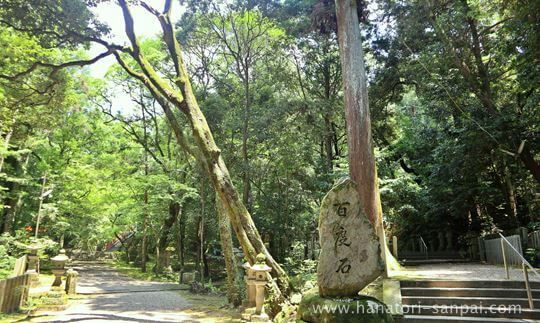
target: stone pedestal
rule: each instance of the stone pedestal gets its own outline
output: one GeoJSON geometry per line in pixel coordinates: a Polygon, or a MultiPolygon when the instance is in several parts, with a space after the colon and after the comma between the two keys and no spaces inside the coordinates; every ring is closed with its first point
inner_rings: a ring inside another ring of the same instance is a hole
{"type": "Polygon", "coordinates": [[[55,279],[53,282],[52,286],[54,287],[58,287],[62,285],[62,277],[65,271],[64,269],[52,269],[52,273],[55,275],[55,279]]]}
{"type": "Polygon", "coordinates": [[[41,297],[41,303],[40,308],[48,310],[64,310],[66,307],[68,302],[66,292],[59,286],[53,286],[46,296],[41,297]]]}
{"type": "Polygon", "coordinates": [[[76,294],[76,290],[78,277],[78,272],[72,269],[69,269],[66,273],[66,277],[65,290],[68,295],[74,295],[76,294]]]}
{"type": "Polygon", "coordinates": [[[31,245],[27,247],[27,260],[28,262],[27,266],[27,270],[34,270],[39,276],[39,259],[38,252],[40,248],[35,245],[31,245]]]}
{"type": "Polygon", "coordinates": [[[255,299],[256,295],[256,288],[254,283],[256,279],[255,273],[248,262],[247,262],[242,265],[246,272],[246,275],[244,276],[244,280],[246,284],[246,299],[243,305],[244,307],[249,308],[254,308],[256,305],[255,299]]]}
{"type": "Polygon", "coordinates": [[[29,275],[30,287],[34,287],[39,286],[39,277],[38,273],[34,270],[28,270],[24,273],[28,275],[29,275]]]}
{"type": "Polygon", "coordinates": [[[348,297],[321,297],[316,289],[313,289],[304,294],[298,309],[297,318],[306,322],[317,323],[374,323],[391,323],[395,321],[386,305],[373,297],[360,295],[348,297]],[[323,310],[317,311],[317,309],[325,309],[338,308],[342,310],[328,311],[323,310]]]}
{"type": "Polygon", "coordinates": [[[266,291],[265,287],[268,281],[269,273],[272,269],[265,264],[266,258],[262,253],[256,256],[257,262],[251,267],[248,262],[243,265],[247,273],[245,277],[248,293],[248,298],[245,304],[246,308],[242,314],[242,319],[252,322],[270,322],[269,317],[264,311],[264,303],[266,291]]]}

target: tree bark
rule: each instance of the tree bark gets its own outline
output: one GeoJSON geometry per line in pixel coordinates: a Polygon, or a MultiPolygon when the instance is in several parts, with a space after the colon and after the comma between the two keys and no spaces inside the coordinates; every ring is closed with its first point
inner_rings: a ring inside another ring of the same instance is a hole
{"type": "Polygon", "coordinates": [[[204,182],[201,176],[200,195],[201,207],[198,225],[198,236],[199,240],[198,257],[199,268],[201,283],[205,284],[204,283],[206,274],[205,265],[204,244],[205,240],[204,233],[205,227],[204,223],[205,219],[204,214],[205,216],[205,197],[204,182]]]}
{"type": "Polygon", "coordinates": [[[217,195],[215,200],[219,226],[220,237],[222,249],[227,275],[227,281],[228,285],[227,294],[228,301],[235,306],[239,306],[242,301],[242,295],[240,291],[241,281],[241,276],[233,249],[233,245],[232,234],[230,225],[230,221],[226,213],[221,201],[217,195]]]}
{"type": "Polygon", "coordinates": [[[387,263],[385,235],[382,220],[382,210],[380,200],[376,167],[372,144],[371,127],[366,76],[358,17],[356,0],[336,0],[338,35],[342,68],[346,117],[349,154],[349,173],[353,181],[357,183],[358,191],[364,212],[373,225],[380,241],[382,259],[387,263]]]}

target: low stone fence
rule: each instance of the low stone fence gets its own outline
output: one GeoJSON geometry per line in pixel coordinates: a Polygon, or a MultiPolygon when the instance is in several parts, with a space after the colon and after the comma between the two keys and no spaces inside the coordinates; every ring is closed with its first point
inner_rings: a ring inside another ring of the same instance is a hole
{"type": "Polygon", "coordinates": [[[26,301],[28,297],[28,292],[30,281],[30,276],[27,274],[22,275],[0,281],[0,312],[5,313],[10,313],[18,310],[26,301]]]}

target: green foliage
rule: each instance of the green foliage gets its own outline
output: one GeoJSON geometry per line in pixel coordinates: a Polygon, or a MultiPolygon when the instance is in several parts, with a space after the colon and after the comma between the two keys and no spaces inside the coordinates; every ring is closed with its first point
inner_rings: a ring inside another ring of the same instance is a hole
{"type": "MultiPolygon", "coordinates": [[[[91,253],[101,252],[119,238],[124,241],[120,248],[129,262],[141,264],[143,240],[150,267],[161,270],[153,254],[170,250],[175,269],[207,268],[212,279],[223,275],[212,268],[223,268],[214,192],[196,160],[175,143],[174,136],[183,135],[193,150],[188,121],[178,110],[171,111],[182,127],[179,135],[171,129],[155,96],[117,64],[113,65],[103,80],[92,79],[87,70],[51,69],[50,65],[88,58],[88,41],[105,36],[109,29],[91,12],[98,1],[35,1],[4,0],[0,5],[0,156],[0,191],[1,229],[15,236],[2,236],[2,271],[23,252],[41,214],[40,233],[50,255],[56,253],[61,240],[65,247],[91,253]],[[204,265],[199,250],[208,255],[204,265]],[[41,198],[42,190],[51,194],[41,198]]],[[[368,75],[372,129],[385,222],[389,233],[407,237],[420,234],[433,238],[440,230],[453,231],[463,237],[522,226],[537,227],[535,216],[540,209],[537,176],[540,121],[538,83],[538,27],[534,16],[539,6],[533,1],[456,1],[447,3],[391,0],[368,4],[361,14],[368,75]]],[[[285,266],[299,289],[314,281],[317,219],[321,200],[336,179],[349,173],[340,63],[333,5],[328,0],[274,1],[222,2],[213,7],[206,1],[186,1],[187,9],[177,27],[193,87],[237,188],[247,190],[246,205],[273,256],[285,266]]],[[[165,46],[160,38],[140,39],[142,53],[172,87],[175,76],[165,46]]],[[[141,73],[137,63],[122,52],[127,65],[141,73]]]]}

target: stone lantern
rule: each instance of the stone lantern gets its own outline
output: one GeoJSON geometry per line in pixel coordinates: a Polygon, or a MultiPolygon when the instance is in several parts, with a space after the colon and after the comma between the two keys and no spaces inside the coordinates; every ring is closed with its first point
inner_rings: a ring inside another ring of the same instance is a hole
{"type": "Polygon", "coordinates": [[[267,257],[262,253],[257,255],[255,265],[252,266],[251,269],[255,275],[255,279],[254,283],[256,288],[256,294],[255,301],[256,305],[255,312],[251,317],[251,321],[264,322],[269,321],[269,317],[264,311],[263,307],[265,298],[265,287],[268,282],[268,277],[267,273],[271,272],[271,267],[267,266],[265,262],[267,257]]]}
{"type": "Polygon", "coordinates": [[[52,271],[55,276],[55,279],[52,285],[54,287],[61,286],[62,282],[62,277],[64,274],[66,270],[65,271],[65,266],[66,262],[70,259],[65,255],[65,250],[61,248],[59,255],[56,256],[52,258],[51,259],[53,266],[53,267],[52,271]]]}
{"type": "Polygon", "coordinates": [[[256,290],[255,285],[256,275],[248,261],[241,266],[246,270],[246,274],[244,277],[245,283],[246,281],[247,291],[247,301],[245,305],[248,308],[256,306],[255,301],[256,294],[256,290]]]}
{"type": "Polygon", "coordinates": [[[27,246],[27,259],[28,265],[25,274],[29,275],[30,279],[30,285],[35,286],[39,285],[39,259],[38,252],[40,248],[37,244],[34,244],[27,246]]]}
{"type": "Polygon", "coordinates": [[[38,245],[34,244],[27,246],[27,250],[28,270],[33,270],[37,273],[39,274],[39,259],[38,252],[40,248],[38,245]]]}

